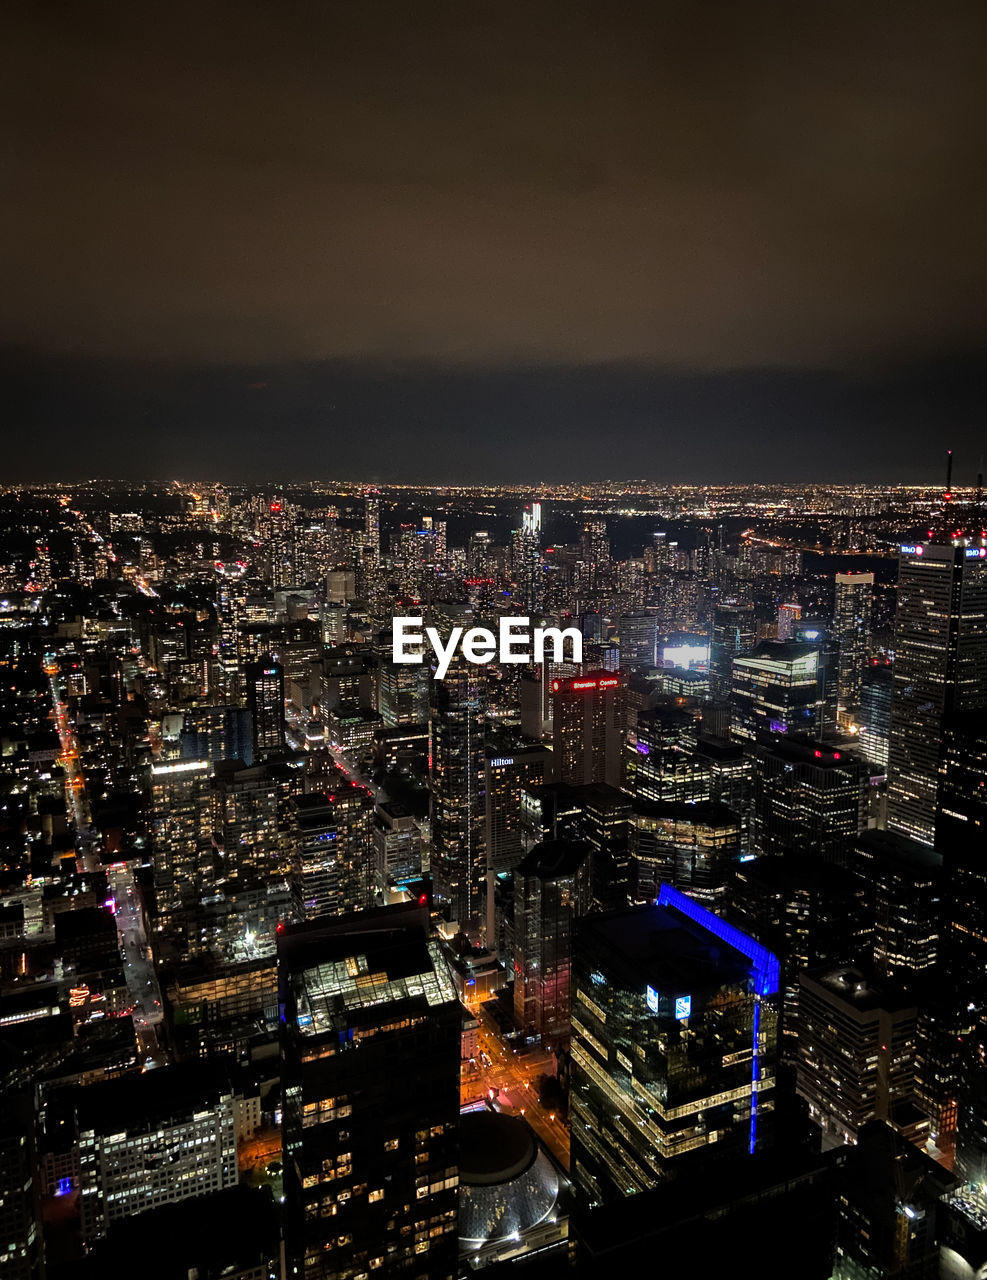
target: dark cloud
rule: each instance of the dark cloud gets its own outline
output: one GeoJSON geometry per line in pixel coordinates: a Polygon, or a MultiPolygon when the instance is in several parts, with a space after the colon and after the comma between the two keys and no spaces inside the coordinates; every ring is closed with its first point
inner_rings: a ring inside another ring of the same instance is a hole
{"type": "Polygon", "coordinates": [[[411,359],[476,366],[633,362],[702,370],[771,366],[845,370],[886,358],[924,360],[941,351],[981,350],[985,334],[983,225],[987,8],[975,3],[692,3],[438,3],[286,4],[242,2],[193,6],[25,4],[8,16],[0,67],[0,106],[7,121],[0,338],[38,350],[177,364],[411,359]]]}
{"type": "Polygon", "coordinates": [[[324,479],[477,483],[642,478],[666,482],[934,482],[940,479],[945,446],[956,449],[956,481],[969,484],[983,464],[982,414],[987,361],[974,357],[848,373],[778,368],[685,373],[627,364],[448,368],[422,362],[385,365],[342,361],[198,368],[29,357],[9,351],[0,364],[7,418],[18,426],[5,437],[4,470],[6,480],[78,479],[99,476],[132,479],[210,478],[233,481],[324,479]]]}

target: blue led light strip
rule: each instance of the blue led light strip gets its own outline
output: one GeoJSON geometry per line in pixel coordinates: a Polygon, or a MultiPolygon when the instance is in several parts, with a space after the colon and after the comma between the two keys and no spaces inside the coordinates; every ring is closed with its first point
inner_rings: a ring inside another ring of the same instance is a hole
{"type": "Polygon", "coordinates": [[[759,1069],[759,1041],[760,1015],[761,1009],[759,996],[755,996],[753,1023],[752,1054],[752,1077],[750,1115],[749,1153],[754,1154],[757,1144],[757,1120],[759,1069]]]}
{"type": "Polygon", "coordinates": [[[752,962],[754,971],[755,993],[762,996],[775,994],[780,988],[780,964],[778,959],[762,945],[670,885],[662,884],[656,906],[673,908],[739,952],[752,962]]]}
{"type": "Polygon", "coordinates": [[[760,1074],[759,1051],[760,1018],[761,1012],[760,997],[777,993],[780,986],[780,965],[778,959],[762,945],[670,885],[662,884],[656,905],[673,908],[716,936],[750,960],[754,969],[755,999],[753,1018],[749,1153],[754,1154],[757,1144],[758,1088],[760,1074]]]}

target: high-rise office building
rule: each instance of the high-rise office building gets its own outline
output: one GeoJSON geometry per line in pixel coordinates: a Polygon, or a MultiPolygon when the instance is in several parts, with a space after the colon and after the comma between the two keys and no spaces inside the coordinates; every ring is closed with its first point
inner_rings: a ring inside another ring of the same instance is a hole
{"type": "Polygon", "coordinates": [[[930,847],[886,831],[861,831],[854,843],[854,852],[850,864],[861,885],[874,930],[873,951],[874,971],[879,980],[907,983],[932,975],[939,955],[943,900],[943,856],[930,847]]]}
{"type": "Polygon", "coordinates": [[[335,777],[324,782],[321,789],[293,797],[293,813],[291,883],[296,913],[299,919],[346,914],[371,906],[374,881],[373,800],[367,788],[352,781],[337,768],[335,777]]]}
{"type": "Polygon", "coordinates": [[[287,1276],[307,1280],[342,1280],[360,1274],[450,1280],[457,1274],[458,1135],[461,1010],[442,952],[427,936],[427,911],[413,906],[397,906],[284,928],[278,939],[279,997],[281,1008],[281,1079],[284,1097],[284,1224],[287,1276]]]}
{"type": "Polygon", "coordinates": [[[868,762],[879,771],[886,773],[888,766],[893,682],[891,664],[884,662],[873,662],[864,669],[861,684],[861,703],[858,717],[860,747],[868,762]]]}
{"type": "Polygon", "coordinates": [[[641,668],[652,668],[656,667],[657,639],[657,619],[653,613],[639,610],[622,615],[618,621],[618,630],[620,649],[620,665],[622,669],[641,668]]]}
{"type": "Polygon", "coordinates": [[[658,802],[636,801],[630,831],[630,850],[632,873],[630,887],[631,900],[640,903],[654,901],[663,883],[669,883],[703,905],[719,911],[724,907],[731,878],[741,851],[742,823],[738,815],[722,805],[703,800],[690,802],[658,802]]]}
{"type": "Polygon", "coordinates": [[[432,843],[431,867],[438,904],[448,909],[451,918],[466,926],[478,917],[485,869],[483,775],[485,738],[486,668],[468,662],[460,655],[453,659],[443,680],[431,679],[430,752],[430,772],[432,843]]]}
{"type": "Polygon", "coordinates": [[[867,572],[835,574],[834,637],[839,645],[839,705],[841,714],[846,722],[855,722],[861,705],[861,683],[870,637],[874,574],[867,572]]]}
{"type": "Polygon", "coordinates": [[[260,761],[268,755],[284,752],[286,743],[285,730],[285,693],[284,670],[271,654],[263,654],[258,662],[247,664],[244,672],[248,707],[252,719],[253,749],[254,760],[260,761]]]}
{"type": "Polygon", "coordinates": [[[80,1173],[80,1209],[83,1237],[88,1241],[101,1235],[115,1223],[152,1208],[233,1186],[238,1182],[237,1151],[238,1098],[244,1097],[227,1064],[216,1061],[195,1060],[136,1075],[126,1075],[74,1091],[74,1101],[80,1173]]]}
{"type": "Polygon", "coordinates": [[[389,885],[401,883],[422,876],[422,837],[418,822],[406,807],[397,801],[381,802],[375,807],[373,831],[376,887],[382,891],[389,885]]]}
{"type": "Polygon", "coordinates": [[[190,902],[201,887],[202,875],[211,864],[209,845],[211,830],[211,783],[213,779],[213,765],[207,760],[173,760],[167,764],[151,764],[151,843],[154,868],[155,914],[161,923],[171,922],[181,912],[183,902],[190,902]]]}
{"type": "Polygon", "coordinates": [[[814,739],[824,739],[836,728],[835,681],[832,700],[828,695],[829,683],[825,651],[817,643],[800,641],[762,641],[750,655],[735,658],[733,662],[733,730],[739,736],[752,741],[762,734],[784,734],[814,739]]]}
{"type": "Polygon", "coordinates": [[[213,863],[217,877],[247,885],[263,886],[287,875],[290,862],[291,797],[301,791],[302,777],[300,770],[279,762],[248,767],[237,761],[225,761],[215,765],[212,780],[212,843],[215,853],[213,863]]]}
{"type": "Polygon", "coordinates": [[[771,1101],[777,1053],[778,960],[765,948],[670,886],[663,887],[656,905],[585,918],[578,924],[573,953],[572,999],[571,1174],[581,1193],[591,1204],[615,1200],[655,1186],[679,1162],[691,1164],[724,1155],[758,1151],[771,1143],[771,1101]]]}
{"type": "Polygon", "coordinates": [[[944,725],[936,836],[936,846],[943,859],[944,889],[943,933],[941,952],[945,989],[953,993],[954,1029],[966,1032],[976,1021],[987,1018],[987,859],[983,858],[987,842],[987,717],[974,712],[951,717],[944,725]]]}
{"type": "Polygon", "coordinates": [[[577,841],[545,841],[535,846],[514,870],[515,1016],[519,1026],[555,1046],[569,1038],[571,944],[575,919],[587,913],[591,903],[590,872],[590,845],[577,841]]]}
{"type": "Polygon", "coordinates": [[[793,852],[843,864],[852,849],[854,840],[866,823],[868,770],[854,755],[817,742],[793,740],[776,735],[763,737],[748,748],[752,763],[750,819],[751,848],[761,854],[775,856],[793,852]]]}
{"type": "Polygon", "coordinates": [[[626,785],[638,799],[665,802],[679,801],[690,802],[707,799],[709,795],[709,771],[696,753],[697,738],[700,726],[695,717],[679,707],[664,706],[638,713],[633,745],[627,748],[626,785]]]}
{"type": "Polygon", "coordinates": [[[928,845],[934,842],[944,721],[956,713],[987,710],[987,547],[966,545],[959,539],[958,544],[934,542],[904,545],[900,554],[893,676],[892,718],[888,766],[888,829],[928,845]]]}
{"type": "Polygon", "coordinates": [[[170,925],[180,915],[183,903],[188,904],[196,897],[212,866],[210,843],[212,828],[212,782],[213,766],[209,760],[186,759],[152,765],[150,782],[153,813],[151,828],[153,875],[155,895],[155,915],[162,926],[170,925]]]}
{"type": "Polygon", "coordinates": [[[428,667],[424,664],[397,663],[386,661],[380,665],[378,681],[378,708],[385,726],[425,723],[428,719],[429,705],[428,667]]]}
{"type": "Polygon", "coordinates": [[[718,604],[713,612],[711,631],[709,666],[709,696],[715,701],[729,702],[733,687],[733,659],[751,652],[756,639],[756,622],[752,605],[743,603],[718,604]]]}
{"type": "Polygon", "coordinates": [[[250,712],[245,708],[229,705],[192,707],[185,712],[180,735],[180,751],[183,759],[218,761],[226,759],[242,759],[247,766],[253,764],[253,739],[250,712]]]}
{"type": "Polygon", "coordinates": [[[295,517],[298,510],[281,498],[272,498],[266,505],[259,521],[259,530],[266,553],[264,569],[267,582],[274,590],[291,585],[295,579],[295,517]]]}
{"type": "Polygon", "coordinates": [[[533,503],[525,507],[522,516],[522,528],[513,531],[511,537],[511,574],[515,587],[514,598],[519,607],[523,607],[529,614],[537,612],[541,608],[543,597],[543,576],[541,549],[542,508],[540,503],[533,503]]]}
{"type": "Polygon", "coordinates": [[[783,603],[778,606],[777,639],[782,640],[789,640],[795,637],[796,626],[802,616],[802,605],[795,603],[783,603]]]}
{"type": "Polygon", "coordinates": [[[551,687],[554,701],[553,747],[556,763],[556,776],[560,781],[576,785],[603,782],[616,786],[620,784],[622,773],[626,699],[623,676],[602,670],[594,670],[573,678],[554,680],[551,687]]]}
{"type": "Polygon", "coordinates": [[[928,1123],[918,1115],[914,1097],[917,1015],[914,999],[906,992],[873,988],[861,971],[851,966],[837,967],[822,966],[799,974],[798,1035],[798,1093],[807,1100],[812,1118],[825,1130],[844,1142],[855,1142],[862,1128],[873,1119],[885,1120],[913,1137],[928,1131],[928,1123]]]}
{"type": "Polygon", "coordinates": [[[375,563],[379,560],[381,551],[380,524],[380,501],[378,496],[368,492],[365,498],[364,547],[371,562],[375,563]]]}

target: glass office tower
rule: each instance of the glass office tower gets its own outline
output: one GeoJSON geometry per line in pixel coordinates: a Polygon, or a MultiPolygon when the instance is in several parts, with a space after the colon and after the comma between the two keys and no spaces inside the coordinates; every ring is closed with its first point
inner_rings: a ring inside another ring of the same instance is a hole
{"type": "Polygon", "coordinates": [[[579,923],[573,954],[572,997],[571,1173],[590,1204],[616,1200],[654,1186],[674,1169],[722,1156],[760,1150],[771,1142],[774,1079],[778,1046],[779,963],[774,954],[674,888],[664,884],[655,905],[589,917],[579,923]]]}

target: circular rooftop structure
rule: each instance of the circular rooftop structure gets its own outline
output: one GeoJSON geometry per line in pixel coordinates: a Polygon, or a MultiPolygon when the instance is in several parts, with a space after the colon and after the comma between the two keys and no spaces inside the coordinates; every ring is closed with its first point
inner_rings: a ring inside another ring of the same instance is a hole
{"type": "Polygon", "coordinates": [[[540,1150],[532,1132],[522,1119],[488,1110],[465,1113],[461,1118],[460,1187],[459,1233],[461,1246],[468,1250],[478,1250],[484,1246],[519,1239],[528,1230],[549,1218],[555,1209],[559,1188],[558,1176],[547,1156],[540,1150]]]}

